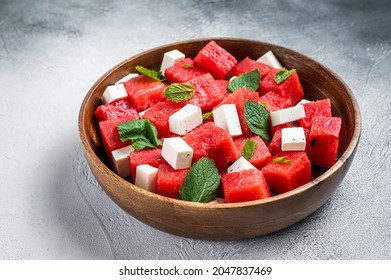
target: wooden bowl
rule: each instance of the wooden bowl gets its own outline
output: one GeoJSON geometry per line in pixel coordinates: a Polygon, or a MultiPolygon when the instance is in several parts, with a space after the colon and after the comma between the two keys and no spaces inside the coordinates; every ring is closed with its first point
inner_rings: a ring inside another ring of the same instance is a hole
{"type": "Polygon", "coordinates": [[[296,223],[311,214],[327,201],[342,181],[354,157],[361,131],[361,119],[358,105],[350,89],[337,75],[321,64],[306,56],[284,47],[257,41],[227,38],[209,38],[180,42],[157,47],[134,56],[113,67],[94,84],[87,94],[81,106],[79,117],[79,130],[84,152],[92,172],[102,187],[113,201],[135,218],[157,229],[173,234],[196,239],[229,240],[251,238],[275,232],[296,223]],[[306,184],[292,191],[266,199],[242,203],[212,204],[197,203],[177,200],[165,197],[140,189],[114,173],[107,163],[100,137],[97,123],[94,117],[94,111],[101,103],[100,99],[106,87],[114,83],[127,74],[135,71],[135,65],[141,65],[148,68],[159,69],[163,54],[168,51],[176,49],[193,58],[202,47],[210,41],[214,40],[240,61],[247,56],[255,60],[266,52],[272,50],[281,63],[289,69],[293,68],[297,70],[304,89],[306,99],[312,100],[330,98],[334,116],[342,117],[342,125],[338,161],[329,169],[313,169],[313,180],[306,184]]]}

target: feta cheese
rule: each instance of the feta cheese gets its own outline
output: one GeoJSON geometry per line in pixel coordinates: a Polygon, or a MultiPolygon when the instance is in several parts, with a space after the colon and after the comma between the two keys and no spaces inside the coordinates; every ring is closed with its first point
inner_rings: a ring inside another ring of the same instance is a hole
{"type": "Polygon", "coordinates": [[[258,62],[266,65],[273,68],[278,69],[282,68],[282,66],[281,64],[275,56],[272,51],[269,51],[256,60],[258,62]]]}
{"type": "Polygon", "coordinates": [[[156,189],[157,179],[158,168],[152,166],[148,164],[141,164],[143,165],[138,165],[136,168],[136,172],[135,185],[148,191],[156,193],[156,189]]]}
{"type": "Polygon", "coordinates": [[[274,126],[281,124],[287,123],[298,120],[305,117],[305,113],[303,105],[298,105],[296,106],[287,108],[275,111],[270,113],[271,121],[271,125],[274,126]]]}
{"type": "Polygon", "coordinates": [[[299,103],[295,105],[301,105],[312,102],[312,101],[306,99],[302,99],[302,100],[298,102],[299,103]]]}
{"type": "Polygon", "coordinates": [[[127,75],[122,78],[116,82],[114,83],[117,84],[118,84],[126,82],[133,78],[137,77],[138,76],[140,75],[136,73],[131,73],[127,75]]]}
{"type": "Polygon", "coordinates": [[[237,136],[242,135],[242,132],[240,124],[239,118],[235,104],[224,104],[213,110],[214,123],[218,126],[224,129],[229,132],[231,136],[237,136]]]}
{"type": "Polygon", "coordinates": [[[193,154],[193,150],[182,138],[178,137],[173,137],[171,138],[166,138],[163,140],[162,153],[162,157],[175,169],[183,169],[190,168],[192,163],[193,154]]]}
{"type": "Polygon", "coordinates": [[[172,133],[175,133],[180,135],[184,135],[195,128],[202,124],[203,120],[202,117],[202,113],[201,109],[197,106],[191,104],[187,104],[182,108],[178,111],[173,114],[169,117],[169,128],[172,133]]]}
{"type": "Polygon", "coordinates": [[[220,204],[224,203],[224,198],[217,198],[213,200],[207,203],[211,204],[220,204]]]}
{"type": "Polygon", "coordinates": [[[112,102],[117,100],[124,99],[128,97],[128,95],[125,88],[123,84],[115,84],[117,85],[112,85],[107,87],[104,92],[101,99],[103,104],[111,103],[112,102]]]}
{"type": "Polygon", "coordinates": [[[111,152],[115,170],[116,172],[119,176],[124,178],[131,175],[131,170],[130,166],[129,157],[130,153],[134,151],[134,148],[130,145],[128,146],[114,150],[111,152]]]}
{"type": "Polygon", "coordinates": [[[242,156],[238,159],[231,165],[227,168],[227,173],[231,173],[238,172],[255,168],[253,165],[242,156]]]}
{"type": "Polygon", "coordinates": [[[160,70],[162,73],[164,75],[166,68],[173,66],[175,63],[185,58],[185,55],[179,51],[177,50],[173,50],[169,52],[167,52],[164,54],[160,70]]]}
{"type": "Polygon", "coordinates": [[[304,151],[306,147],[306,140],[304,130],[302,127],[292,127],[290,128],[283,128],[281,131],[282,139],[281,143],[282,151],[304,151]]]}

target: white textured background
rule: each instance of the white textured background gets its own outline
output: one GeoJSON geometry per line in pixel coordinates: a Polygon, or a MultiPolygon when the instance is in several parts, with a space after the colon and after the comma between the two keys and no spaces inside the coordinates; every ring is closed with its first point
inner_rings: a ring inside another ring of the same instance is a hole
{"type": "Polygon", "coordinates": [[[390,186],[391,96],[390,92],[391,60],[391,2],[387,0],[367,1],[346,0],[320,1],[123,1],[0,0],[0,258],[5,259],[391,259],[391,199],[390,186]],[[341,186],[328,202],[310,217],[295,225],[274,234],[249,240],[224,242],[194,240],[173,236],[151,228],[130,217],[107,197],[90,172],[81,149],[77,127],[78,109],[87,91],[104,72],[121,61],[144,50],[163,44],[201,37],[238,37],[265,41],[285,46],[306,54],[326,65],[342,77],[355,93],[362,110],[363,126],[361,141],[353,164],[341,186]]]}

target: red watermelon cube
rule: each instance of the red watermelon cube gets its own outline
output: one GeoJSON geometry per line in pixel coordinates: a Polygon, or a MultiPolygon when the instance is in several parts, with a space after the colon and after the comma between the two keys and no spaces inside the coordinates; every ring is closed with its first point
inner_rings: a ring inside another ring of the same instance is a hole
{"type": "Polygon", "coordinates": [[[132,104],[135,109],[139,112],[143,111],[160,101],[164,101],[165,99],[163,93],[166,87],[165,83],[158,81],[144,75],[140,75],[136,77],[124,83],[123,83],[128,94],[128,98],[132,104]]]}
{"type": "Polygon", "coordinates": [[[158,137],[161,138],[173,136],[173,132],[170,132],[169,125],[168,121],[170,116],[179,110],[184,106],[184,103],[177,103],[169,101],[162,101],[164,102],[159,102],[151,107],[143,116],[143,119],[147,119],[154,124],[158,132],[158,137]]]}
{"type": "Polygon", "coordinates": [[[312,124],[313,118],[316,117],[320,116],[325,117],[332,117],[332,115],[331,104],[330,99],[325,99],[321,100],[316,101],[303,104],[304,109],[305,113],[305,118],[300,119],[300,125],[301,127],[310,129],[312,124]]]}
{"type": "Polygon", "coordinates": [[[291,106],[295,105],[304,97],[304,93],[303,89],[299,80],[299,77],[296,70],[285,80],[278,85],[275,81],[275,77],[276,73],[280,71],[280,69],[272,69],[261,81],[259,90],[261,95],[265,94],[270,91],[272,91],[276,93],[282,97],[287,98],[291,100],[291,106]]]}
{"type": "Polygon", "coordinates": [[[101,138],[106,152],[111,163],[112,161],[112,157],[111,152],[114,150],[125,147],[126,146],[131,144],[131,142],[129,141],[121,142],[120,137],[117,129],[117,125],[123,122],[128,121],[130,120],[126,118],[123,119],[118,119],[103,121],[99,122],[99,126],[101,138]]]}
{"type": "Polygon", "coordinates": [[[161,160],[161,151],[160,147],[155,149],[144,149],[139,151],[135,151],[131,152],[129,157],[131,172],[132,179],[134,184],[134,182],[136,174],[136,169],[138,165],[144,164],[148,164],[152,166],[157,168],[161,160]]]}
{"type": "Polygon", "coordinates": [[[195,105],[201,108],[202,112],[205,113],[211,111],[213,108],[215,106],[221,102],[225,96],[225,92],[221,90],[221,88],[213,77],[209,73],[204,75],[197,77],[185,83],[195,86],[195,94],[193,98],[186,102],[186,103],[195,105]]]}
{"type": "Polygon", "coordinates": [[[254,141],[256,143],[256,147],[254,153],[250,159],[248,161],[255,167],[259,169],[262,169],[268,162],[271,158],[271,154],[268,147],[266,145],[264,141],[258,136],[253,136],[248,138],[246,137],[239,137],[234,140],[235,143],[240,153],[241,152],[242,152],[245,145],[247,139],[254,141]]]}
{"type": "Polygon", "coordinates": [[[186,58],[184,59],[179,61],[172,66],[165,69],[165,76],[168,83],[184,83],[199,76],[206,74],[208,71],[195,65],[194,64],[193,60],[190,58],[186,58]]]}
{"type": "Polygon", "coordinates": [[[305,152],[282,152],[274,155],[272,159],[262,170],[268,184],[273,194],[276,195],[284,193],[290,191],[299,187],[311,181],[311,164],[305,152]]]}
{"type": "Polygon", "coordinates": [[[199,66],[209,71],[215,79],[224,79],[235,65],[237,64],[237,59],[224,49],[218,45],[215,41],[211,41],[202,48],[194,59],[194,63],[199,66]]]}
{"type": "Polygon", "coordinates": [[[230,71],[231,76],[239,76],[255,69],[259,69],[258,70],[260,74],[261,78],[265,76],[270,72],[271,68],[266,65],[260,63],[253,60],[248,57],[247,57],[241,61],[232,68],[231,73],[230,71]]]}
{"type": "Polygon", "coordinates": [[[257,200],[267,198],[271,196],[271,193],[264,176],[261,170],[255,169],[251,169],[243,171],[223,174],[221,177],[222,181],[222,185],[224,196],[224,201],[227,203],[243,202],[257,200]]]}
{"type": "Polygon", "coordinates": [[[176,170],[171,167],[167,162],[163,160],[158,166],[157,185],[157,194],[177,199],[179,198],[179,191],[186,175],[189,169],[180,169],[176,170]]]}
{"type": "Polygon", "coordinates": [[[288,98],[283,97],[278,94],[274,92],[270,91],[260,97],[259,100],[260,103],[265,105],[266,109],[270,112],[271,112],[291,107],[291,100],[288,98]]]}
{"type": "Polygon", "coordinates": [[[135,120],[140,118],[137,111],[133,108],[128,100],[124,99],[125,100],[119,100],[109,103],[101,105],[96,109],[95,114],[96,117],[99,122],[101,121],[121,119],[128,118],[128,120],[135,120]]]}
{"type": "Polygon", "coordinates": [[[217,168],[217,169],[221,170],[226,168],[229,164],[233,162],[239,158],[240,154],[230,134],[225,130],[217,126],[211,122],[207,122],[198,127],[191,131],[181,138],[193,149],[193,162],[197,161],[203,157],[207,157],[213,159],[217,168]]]}
{"type": "Polygon", "coordinates": [[[314,117],[309,135],[307,150],[308,156],[312,164],[328,168],[332,166],[336,162],[338,154],[338,150],[340,133],[342,121],[340,117],[314,117]]]}
{"type": "Polygon", "coordinates": [[[225,97],[220,104],[217,105],[216,108],[224,104],[235,104],[239,119],[243,135],[246,135],[251,133],[251,131],[248,126],[245,118],[244,111],[245,101],[247,100],[251,100],[257,102],[258,102],[259,98],[259,96],[258,92],[255,92],[245,88],[239,88],[234,92],[225,97]]]}
{"type": "Polygon", "coordinates": [[[222,93],[224,97],[224,98],[228,96],[231,92],[228,90],[228,86],[229,82],[228,80],[216,80],[216,83],[219,87],[222,92],[222,93]]]}

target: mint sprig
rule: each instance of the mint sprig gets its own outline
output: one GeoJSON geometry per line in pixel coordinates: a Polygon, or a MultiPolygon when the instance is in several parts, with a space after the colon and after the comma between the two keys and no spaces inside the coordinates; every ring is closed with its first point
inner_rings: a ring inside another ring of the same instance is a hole
{"type": "Polygon", "coordinates": [[[296,70],[294,69],[292,69],[288,71],[284,68],[280,69],[275,75],[274,79],[277,84],[279,84],[281,83],[291,76],[296,70]]]}
{"type": "Polygon", "coordinates": [[[179,199],[188,201],[199,202],[208,202],[216,198],[219,191],[219,187],[221,182],[220,176],[213,160],[209,158],[204,157],[194,163],[186,175],[179,192],[179,199]]]}
{"type": "Polygon", "coordinates": [[[258,143],[254,141],[248,138],[247,138],[244,145],[242,152],[242,156],[247,160],[250,160],[252,157],[255,151],[257,144],[258,143]]]}
{"type": "Polygon", "coordinates": [[[189,84],[175,83],[171,83],[165,90],[163,94],[166,98],[177,103],[186,101],[192,98],[195,94],[194,89],[195,91],[195,87],[189,84]]]}
{"type": "Polygon", "coordinates": [[[193,66],[190,64],[185,64],[184,63],[183,68],[188,69],[192,68],[193,66]]]}
{"type": "Polygon", "coordinates": [[[156,148],[162,144],[161,140],[158,139],[158,135],[156,127],[148,120],[144,119],[135,120],[122,123],[117,125],[117,129],[120,136],[120,140],[124,142],[130,140],[132,141],[132,145],[135,150],[139,151],[146,147],[156,148]]]}
{"type": "Polygon", "coordinates": [[[165,81],[165,77],[163,76],[161,71],[157,71],[145,68],[145,67],[138,65],[135,68],[137,71],[144,75],[161,82],[165,81]]]}
{"type": "Polygon", "coordinates": [[[233,92],[240,88],[246,88],[255,91],[258,89],[260,82],[261,76],[260,78],[259,70],[255,69],[251,71],[243,74],[231,80],[228,85],[228,90],[232,92],[233,92]]]}
{"type": "Polygon", "coordinates": [[[250,100],[246,100],[244,110],[245,119],[248,126],[252,132],[259,136],[266,141],[270,142],[271,138],[270,125],[270,113],[265,107],[258,103],[254,101],[250,100]]]}
{"type": "Polygon", "coordinates": [[[212,116],[213,116],[213,112],[207,112],[203,114],[202,115],[202,119],[205,120],[206,120],[212,116]]]}
{"type": "Polygon", "coordinates": [[[280,156],[282,157],[277,157],[272,160],[274,163],[289,164],[291,163],[291,160],[287,159],[288,156],[280,156]]]}

